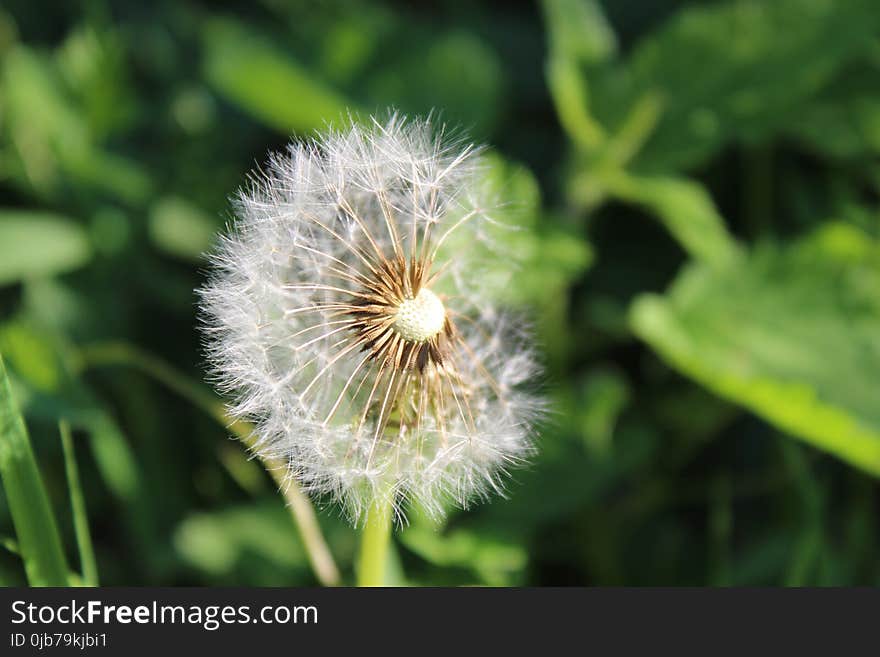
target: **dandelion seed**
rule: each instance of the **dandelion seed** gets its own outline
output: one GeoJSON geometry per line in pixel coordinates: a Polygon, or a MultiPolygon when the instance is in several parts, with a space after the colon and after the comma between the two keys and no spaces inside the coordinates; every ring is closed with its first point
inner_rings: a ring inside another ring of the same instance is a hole
{"type": "Polygon", "coordinates": [[[210,360],[219,389],[233,398],[232,415],[255,422],[257,454],[287,462],[290,475],[308,491],[337,499],[356,523],[379,497],[394,504],[399,515],[408,500],[439,516],[449,500],[461,506],[502,488],[503,474],[531,453],[533,428],[543,401],[529,390],[538,371],[522,322],[498,312],[484,287],[474,245],[487,239],[482,224],[488,220],[489,199],[482,198],[479,150],[438,138],[428,122],[406,121],[394,114],[386,122],[331,131],[314,141],[292,144],[286,153],[272,156],[266,173],[257,174],[235,200],[236,222],[213,257],[214,275],[201,294],[210,360]]]}

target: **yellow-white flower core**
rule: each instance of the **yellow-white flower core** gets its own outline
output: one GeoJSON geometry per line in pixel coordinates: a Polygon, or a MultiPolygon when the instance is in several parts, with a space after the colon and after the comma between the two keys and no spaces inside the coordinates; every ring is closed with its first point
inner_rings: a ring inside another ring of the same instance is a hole
{"type": "Polygon", "coordinates": [[[394,330],[404,339],[415,342],[424,342],[436,336],[443,328],[446,316],[445,306],[435,293],[426,288],[422,288],[418,293],[415,298],[402,301],[398,307],[394,324],[394,330]]]}

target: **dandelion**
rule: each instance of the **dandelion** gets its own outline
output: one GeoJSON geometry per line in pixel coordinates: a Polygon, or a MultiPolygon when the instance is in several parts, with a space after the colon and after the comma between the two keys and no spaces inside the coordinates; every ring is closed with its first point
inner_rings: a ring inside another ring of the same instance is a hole
{"type": "Polygon", "coordinates": [[[484,256],[492,246],[495,200],[488,197],[478,148],[447,139],[426,121],[407,121],[394,114],[385,123],[374,120],[368,127],[352,124],[272,156],[265,172],[257,173],[235,201],[236,222],[213,256],[214,275],[201,294],[210,360],[219,389],[234,400],[229,412],[256,425],[255,453],[287,464],[289,475],[307,491],[339,502],[353,521],[360,522],[371,508],[391,508],[400,516],[409,501],[439,516],[450,502],[462,506],[502,488],[503,473],[529,455],[542,400],[532,391],[537,369],[528,333],[519,319],[495,310],[484,256]]]}

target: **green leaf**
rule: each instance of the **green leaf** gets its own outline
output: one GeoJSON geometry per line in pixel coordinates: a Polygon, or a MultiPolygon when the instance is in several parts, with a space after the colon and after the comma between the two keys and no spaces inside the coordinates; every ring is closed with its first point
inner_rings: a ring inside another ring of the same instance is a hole
{"type": "Polygon", "coordinates": [[[189,260],[200,260],[213,242],[217,228],[216,223],[204,212],[186,200],[175,197],[166,197],[159,200],[151,209],[149,226],[150,236],[155,244],[164,251],[172,255],[189,260]]]}
{"type": "Polygon", "coordinates": [[[562,124],[577,145],[588,150],[597,149],[605,139],[604,131],[591,114],[589,88],[586,82],[585,69],[607,61],[616,51],[616,38],[598,3],[591,0],[544,0],[543,5],[550,41],[550,53],[546,66],[548,85],[562,124]]]}
{"type": "Polygon", "coordinates": [[[728,230],[711,197],[701,184],[683,178],[632,176],[620,173],[607,177],[606,182],[609,191],[618,198],[645,206],[660,220],[673,236],[691,256],[709,263],[720,264],[728,263],[738,255],[739,248],[735,240],[728,230]]]}
{"type": "Polygon", "coordinates": [[[55,59],[60,72],[75,96],[92,133],[100,137],[113,133],[121,133],[123,129],[130,127],[137,109],[127,67],[125,47],[127,42],[122,32],[111,29],[100,29],[94,24],[86,23],[73,29],[55,52],[55,59]]]}
{"type": "Polygon", "coordinates": [[[68,219],[50,214],[30,211],[0,210],[0,284],[6,284],[30,277],[55,275],[73,270],[87,264],[93,255],[85,229],[68,219]]]}
{"type": "Polygon", "coordinates": [[[29,583],[33,586],[65,586],[69,583],[67,567],[55,519],[34,456],[24,423],[13,397],[2,356],[0,356],[0,473],[16,532],[19,550],[23,559],[29,583]]]}
{"type": "Polygon", "coordinates": [[[600,457],[610,455],[613,435],[619,417],[631,399],[630,385],[620,373],[611,369],[599,369],[590,373],[579,392],[577,420],[585,445],[600,457]]]}
{"type": "Polygon", "coordinates": [[[504,586],[516,583],[528,560],[528,556],[523,546],[516,543],[485,535],[464,528],[442,532],[426,523],[415,523],[399,535],[402,544],[429,562],[445,568],[455,567],[473,570],[480,578],[482,583],[492,586],[504,586]]]}
{"type": "Polygon", "coordinates": [[[197,569],[213,577],[229,576],[236,571],[246,571],[250,577],[246,581],[268,585],[278,585],[291,579],[291,573],[307,569],[307,561],[303,547],[282,506],[269,502],[263,504],[234,506],[217,512],[192,514],[175,529],[173,542],[176,550],[185,561],[197,569]]]}
{"type": "Polygon", "coordinates": [[[815,235],[786,249],[766,246],[748,257],[718,269],[697,263],[686,270],[665,296],[645,295],[636,300],[631,312],[632,329],[671,365],[719,395],[747,408],[776,426],[860,468],[880,476],[880,410],[877,374],[880,362],[880,245],[850,225],[830,224],[815,235]]]}
{"type": "Polygon", "coordinates": [[[851,158],[880,153],[880,64],[875,61],[870,65],[861,64],[842,71],[836,80],[817,97],[807,104],[785,125],[785,132],[794,137],[816,152],[839,158],[851,158]]]}
{"type": "Polygon", "coordinates": [[[17,46],[6,55],[0,69],[0,80],[4,94],[3,118],[16,159],[10,158],[14,176],[29,188],[43,194],[56,195],[61,191],[61,183],[65,177],[97,189],[106,190],[126,201],[136,203],[148,196],[151,183],[144,171],[132,161],[100,149],[99,138],[87,120],[83,109],[65,86],[56,64],[46,57],[23,46],[17,46]]]}
{"type": "Polygon", "coordinates": [[[453,125],[465,125],[473,135],[487,135],[494,126],[500,110],[504,86],[503,67],[498,54],[481,39],[463,29],[438,34],[435,27],[430,27],[422,34],[409,35],[404,38],[417,40],[412,46],[394,53],[396,59],[387,63],[365,80],[367,97],[371,107],[383,108],[389,105],[410,113],[424,115],[439,109],[441,117],[453,125]]]}
{"type": "Polygon", "coordinates": [[[596,64],[609,60],[617,52],[617,39],[604,14],[600,3],[593,0],[544,0],[542,4],[549,34],[551,48],[556,54],[564,56],[576,62],[588,64],[596,64]]]}
{"type": "Polygon", "coordinates": [[[323,127],[328,122],[345,116],[352,106],[343,96],[313,77],[303,65],[264,38],[231,21],[216,19],[208,23],[203,33],[204,46],[203,63],[204,74],[211,85],[229,100],[270,126],[284,133],[292,131],[307,132],[323,127]]]}
{"type": "Polygon", "coordinates": [[[880,17],[874,0],[743,0],[684,8],[662,28],[649,35],[636,46],[622,69],[596,78],[593,90],[597,114],[608,128],[617,124],[628,108],[648,91],[661,94],[665,110],[656,130],[638,157],[638,166],[656,171],[695,166],[731,140],[754,142],[783,127],[800,113],[804,102],[821,91],[841,67],[866,51],[875,41],[880,17]]]}
{"type": "Polygon", "coordinates": [[[12,369],[26,382],[40,392],[55,392],[60,387],[64,374],[57,352],[49,341],[40,332],[35,330],[32,323],[18,319],[12,319],[0,325],[0,348],[12,369]]]}

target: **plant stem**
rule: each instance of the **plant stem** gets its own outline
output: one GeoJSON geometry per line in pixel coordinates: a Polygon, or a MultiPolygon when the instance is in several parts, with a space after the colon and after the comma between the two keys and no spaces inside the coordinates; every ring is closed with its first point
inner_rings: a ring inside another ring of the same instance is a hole
{"type": "Polygon", "coordinates": [[[311,566],[318,580],[325,586],[339,586],[341,578],[337,567],[322,532],[312,505],[308,498],[293,479],[286,477],[287,467],[283,462],[263,458],[263,463],[278,486],[285,500],[302,538],[311,566]]]}
{"type": "Polygon", "coordinates": [[[379,495],[368,512],[361,540],[361,548],[358,561],[357,578],[358,587],[376,587],[386,585],[385,576],[388,558],[388,550],[391,538],[392,518],[392,496],[379,495]]]}
{"type": "MultiPolygon", "coordinates": [[[[135,368],[161,383],[205,412],[225,428],[234,433],[249,450],[254,446],[253,426],[249,423],[230,417],[221,402],[210,392],[161,360],[130,345],[123,343],[101,343],[82,348],[79,353],[81,369],[94,366],[121,365],[135,368]]],[[[286,477],[286,464],[276,459],[261,458],[264,466],[279,488],[300,534],[312,569],[320,583],[325,586],[339,586],[341,579],[340,574],[319,525],[311,502],[301,491],[296,481],[286,477]]]]}
{"type": "Polygon", "coordinates": [[[66,420],[60,420],[59,425],[71,503],[73,523],[80,559],[83,581],[85,585],[95,587],[99,585],[97,565],[89,528],[86,507],[75,456],[75,451],[70,426],[66,420]]]}

